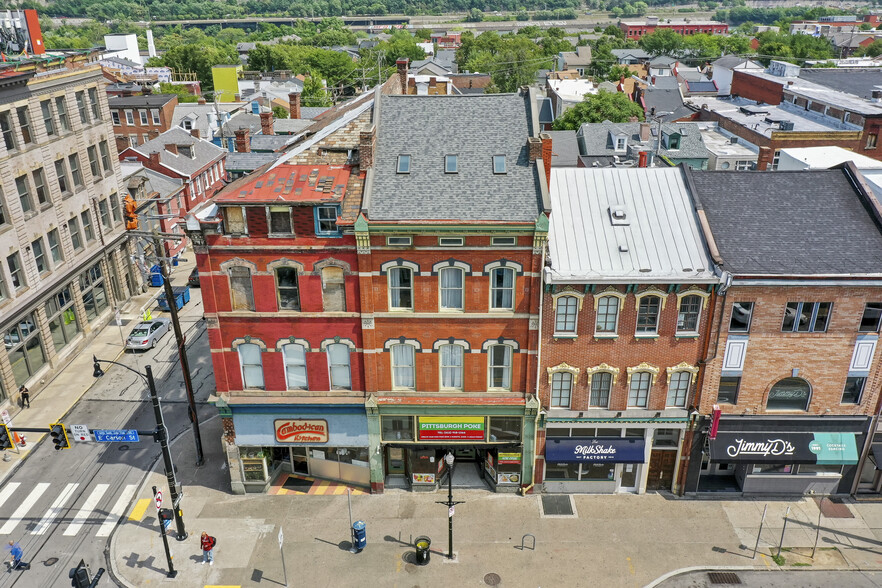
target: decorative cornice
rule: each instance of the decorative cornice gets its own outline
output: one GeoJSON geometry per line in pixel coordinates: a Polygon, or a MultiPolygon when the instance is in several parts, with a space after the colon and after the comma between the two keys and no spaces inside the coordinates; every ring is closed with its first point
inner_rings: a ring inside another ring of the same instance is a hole
{"type": "Polygon", "coordinates": [[[569,365],[563,362],[555,366],[546,368],[548,377],[548,383],[552,384],[553,375],[557,373],[570,373],[573,377],[573,386],[575,386],[577,382],[580,371],[580,369],[569,365]]]}
{"type": "Polygon", "coordinates": [[[612,385],[616,385],[617,378],[620,372],[620,368],[613,367],[605,363],[602,363],[597,366],[586,368],[585,371],[587,379],[587,385],[590,387],[593,375],[599,372],[606,372],[612,374],[612,385]]]}
{"type": "Polygon", "coordinates": [[[631,378],[634,373],[647,372],[652,374],[651,384],[654,385],[656,381],[657,377],[661,369],[646,362],[643,362],[636,366],[626,368],[627,374],[627,385],[630,387],[631,378]]]}
{"type": "Polygon", "coordinates": [[[692,374],[690,383],[694,385],[700,368],[692,365],[684,361],[675,366],[666,368],[667,374],[667,385],[669,386],[671,381],[672,375],[677,372],[689,372],[692,374]]]}

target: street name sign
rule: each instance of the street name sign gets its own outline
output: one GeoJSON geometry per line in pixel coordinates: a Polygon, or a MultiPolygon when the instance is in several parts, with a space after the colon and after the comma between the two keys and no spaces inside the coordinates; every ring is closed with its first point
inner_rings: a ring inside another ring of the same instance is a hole
{"type": "Polygon", "coordinates": [[[136,430],[94,430],[95,440],[99,442],[139,442],[139,437],[136,430]]]}

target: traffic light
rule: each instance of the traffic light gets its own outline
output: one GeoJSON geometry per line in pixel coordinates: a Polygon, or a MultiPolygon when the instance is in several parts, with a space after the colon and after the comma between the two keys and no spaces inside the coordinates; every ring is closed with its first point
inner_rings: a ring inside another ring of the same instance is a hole
{"type": "Polygon", "coordinates": [[[127,194],[124,198],[124,213],[126,224],[126,230],[137,230],[139,226],[139,223],[137,215],[137,205],[134,199],[127,194]]]}
{"type": "Polygon", "coordinates": [[[60,423],[50,424],[50,434],[56,450],[60,450],[70,448],[70,444],[63,424],[60,423]]]}
{"type": "Polygon", "coordinates": [[[12,437],[11,436],[8,427],[4,424],[0,424],[0,450],[5,450],[13,447],[12,437]]]}

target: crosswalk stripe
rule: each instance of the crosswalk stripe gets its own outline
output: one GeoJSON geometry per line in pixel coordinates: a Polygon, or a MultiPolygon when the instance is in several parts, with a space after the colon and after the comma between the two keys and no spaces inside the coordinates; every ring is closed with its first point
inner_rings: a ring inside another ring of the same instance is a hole
{"type": "Polygon", "coordinates": [[[14,513],[0,529],[0,535],[7,535],[12,533],[30,509],[39,499],[42,495],[49,487],[50,483],[38,483],[26,498],[20,504],[14,513]]]}
{"type": "Polygon", "coordinates": [[[96,537],[108,537],[119,521],[126,507],[137,489],[137,485],[131,484],[126,486],[120,495],[117,501],[109,513],[107,518],[96,533],[96,537]]]}
{"type": "Polygon", "coordinates": [[[20,483],[10,483],[1,490],[0,491],[0,506],[2,506],[20,485],[20,483]]]}
{"type": "Polygon", "coordinates": [[[32,532],[35,535],[41,535],[45,533],[53,521],[62,511],[68,501],[79,486],[79,483],[69,483],[57,498],[32,532]]]}
{"type": "Polygon", "coordinates": [[[139,522],[143,517],[147,509],[152,501],[153,500],[149,498],[139,499],[135,506],[132,510],[129,516],[129,520],[139,522]]]}
{"type": "Polygon", "coordinates": [[[91,493],[73,519],[63,534],[65,536],[72,536],[77,534],[101,499],[108,488],[110,484],[97,484],[91,493]]]}

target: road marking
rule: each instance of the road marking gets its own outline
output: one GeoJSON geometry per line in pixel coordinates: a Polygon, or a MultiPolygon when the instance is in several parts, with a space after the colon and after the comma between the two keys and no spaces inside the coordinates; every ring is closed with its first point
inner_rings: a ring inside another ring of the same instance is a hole
{"type": "Polygon", "coordinates": [[[45,533],[51,524],[64,508],[65,505],[79,485],[78,483],[69,483],[51,506],[32,532],[35,535],[41,535],[45,533]]]}
{"type": "Polygon", "coordinates": [[[0,506],[2,506],[20,485],[20,483],[10,483],[0,491],[0,506]]]}
{"type": "Polygon", "coordinates": [[[75,516],[63,534],[65,536],[72,536],[77,534],[88,519],[92,512],[99,502],[108,488],[110,484],[97,484],[94,489],[75,516]]]}
{"type": "Polygon", "coordinates": [[[125,507],[126,507],[136,491],[137,485],[131,484],[126,486],[120,495],[117,501],[109,513],[107,518],[101,526],[96,534],[97,537],[108,537],[119,521],[124,512],[125,507]]]}
{"type": "Polygon", "coordinates": [[[139,522],[143,517],[147,509],[152,502],[152,499],[149,498],[139,499],[129,516],[129,520],[139,522]]]}
{"type": "Polygon", "coordinates": [[[51,483],[38,483],[26,498],[20,503],[19,507],[2,527],[0,527],[0,535],[7,535],[12,533],[30,509],[39,499],[42,495],[49,487],[51,483]]]}

